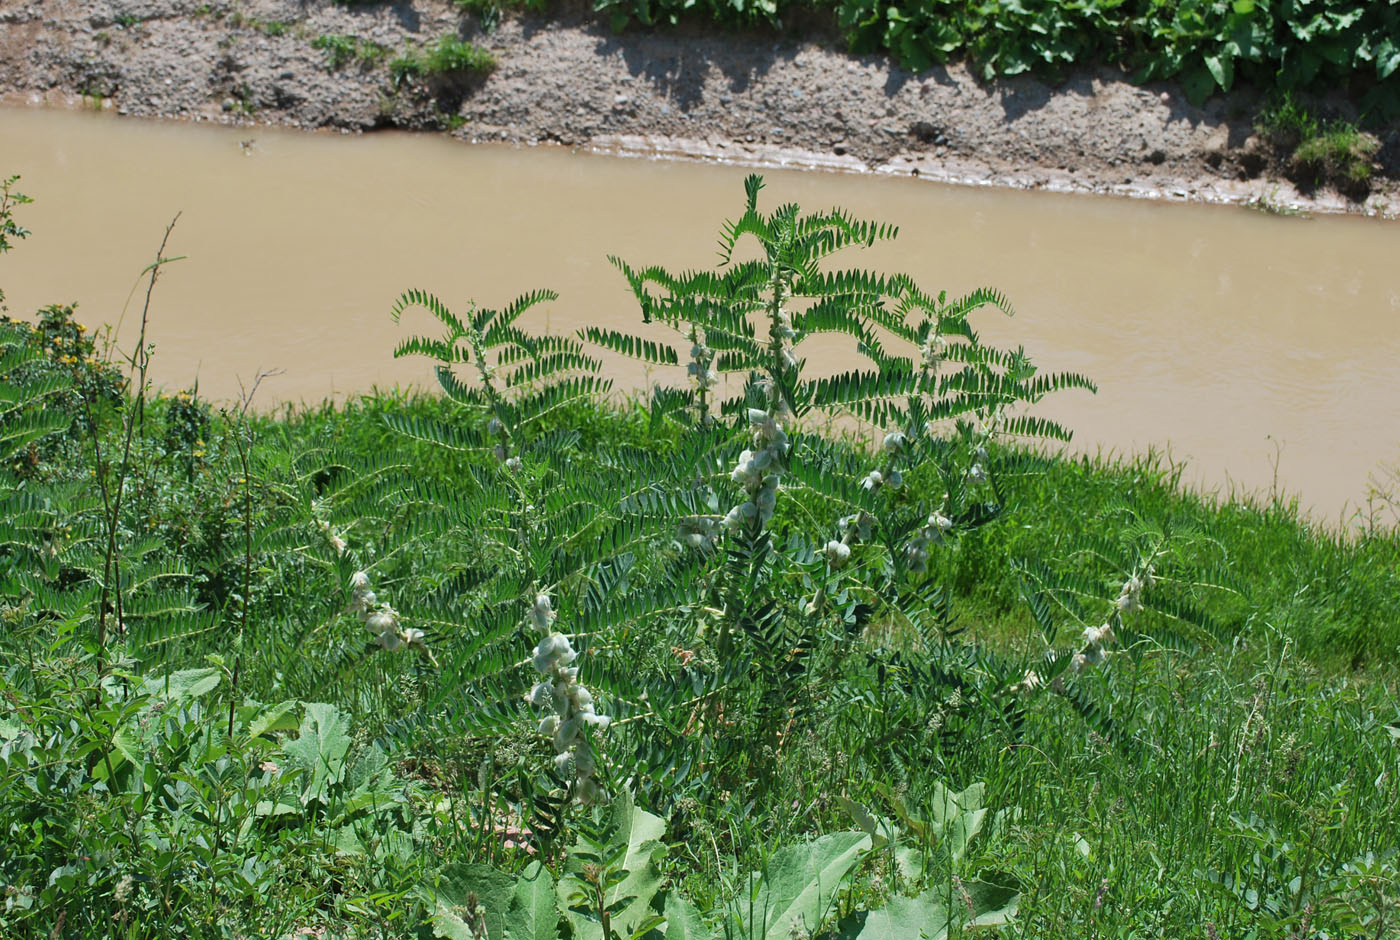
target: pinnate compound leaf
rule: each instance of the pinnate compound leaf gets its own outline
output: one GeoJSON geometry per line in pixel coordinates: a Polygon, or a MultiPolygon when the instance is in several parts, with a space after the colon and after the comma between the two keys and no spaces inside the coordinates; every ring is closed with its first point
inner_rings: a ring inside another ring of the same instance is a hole
{"type": "Polygon", "coordinates": [[[870,837],[864,832],[844,831],[828,834],[810,842],[781,849],[773,856],[758,884],[751,909],[742,899],[737,912],[742,920],[747,919],[743,936],[751,940],[787,940],[795,930],[813,932],[825,917],[831,902],[845,876],[871,846],[870,837]]]}

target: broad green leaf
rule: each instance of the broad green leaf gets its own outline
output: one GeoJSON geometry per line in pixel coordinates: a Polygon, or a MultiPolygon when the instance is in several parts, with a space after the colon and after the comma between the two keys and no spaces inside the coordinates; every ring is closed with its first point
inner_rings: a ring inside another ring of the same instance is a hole
{"type": "Polygon", "coordinates": [[[472,928],[484,920],[487,940],[503,940],[507,912],[511,905],[515,890],[515,878],[485,864],[449,864],[442,869],[436,888],[425,887],[418,892],[433,908],[432,917],[435,935],[453,940],[478,940],[478,932],[472,928]],[[482,910],[479,921],[477,912],[469,909],[468,901],[473,896],[482,910]]]}
{"type": "MultiPolygon", "coordinates": [[[[144,764],[142,757],[144,745],[139,731],[134,729],[129,725],[123,725],[115,734],[113,738],[113,748],[116,757],[122,758],[130,762],[138,768],[144,764]]],[[[114,768],[118,761],[113,760],[114,768]]]]}
{"type": "Polygon", "coordinates": [[[529,864],[516,881],[510,907],[506,915],[504,935],[508,940],[554,940],[558,937],[559,915],[556,905],[555,885],[551,873],[536,861],[529,864]]]}
{"type": "Polygon", "coordinates": [[[1233,67],[1233,59],[1227,55],[1204,55],[1203,59],[1208,70],[1218,86],[1223,90],[1227,91],[1232,87],[1234,74],[1233,67]]]}
{"type": "Polygon", "coordinates": [[[979,880],[962,883],[962,892],[949,885],[931,889],[913,898],[895,897],[883,908],[869,912],[858,940],[944,940],[951,929],[955,917],[964,918],[961,923],[970,927],[985,927],[1003,925],[1014,917],[1019,901],[1019,891],[979,880]],[[966,906],[969,901],[971,905],[970,917],[966,906]]]}
{"type": "Polygon", "coordinates": [[[1377,78],[1381,80],[1387,79],[1400,68],[1400,44],[1394,37],[1387,37],[1376,45],[1374,52],[1375,57],[1377,78]]]}
{"type": "Polygon", "coordinates": [[[787,940],[794,930],[815,931],[827,914],[830,903],[846,875],[857,862],[861,854],[871,848],[870,836],[860,832],[846,831],[825,835],[813,841],[779,850],[770,861],[758,883],[751,907],[741,899],[737,912],[746,929],[744,936],[754,940],[787,940]]]}
{"type": "Polygon", "coordinates": [[[925,853],[917,848],[901,844],[894,852],[896,866],[900,876],[908,882],[918,882],[922,877],[925,870],[925,853]]]}
{"type": "Polygon", "coordinates": [[[864,807],[841,795],[837,795],[836,799],[858,827],[864,831],[871,837],[873,848],[880,849],[890,841],[887,832],[891,828],[887,822],[883,824],[864,807]]]}
{"type": "MultiPolygon", "coordinates": [[[[660,840],[665,831],[665,822],[658,817],[634,806],[630,793],[623,791],[613,801],[609,825],[610,845],[614,847],[626,846],[616,866],[628,874],[604,894],[613,929],[624,937],[632,936],[651,916],[650,903],[662,884],[663,877],[655,861],[667,850],[660,840]]],[[[560,907],[573,928],[573,936],[579,940],[605,940],[600,922],[587,914],[571,909],[570,897],[578,888],[578,875],[574,874],[561,880],[557,889],[560,907]]],[[[576,842],[575,850],[585,847],[576,842]]]]}
{"type": "Polygon", "coordinates": [[[915,898],[893,897],[885,907],[869,912],[857,940],[923,940],[943,940],[948,933],[952,919],[942,901],[942,893],[931,890],[915,898]]]}
{"type": "Polygon", "coordinates": [[[338,826],[333,831],[331,842],[335,847],[337,854],[351,856],[363,856],[365,852],[365,847],[352,825],[338,826]]]}
{"type": "Polygon", "coordinates": [[[205,667],[177,671],[169,674],[168,678],[163,676],[149,678],[143,683],[142,694],[175,702],[198,698],[214,690],[221,682],[221,671],[216,667],[205,667]]]}
{"type": "Polygon", "coordinates": [[[302,721],[298,738],[285,744],[284,750],[289,759],[306,771],[307,783],[302,794],[303,805],[315,800],[325,802],[330,785],[340,782],[345,770],[345,761],[350,744],[348,719],[333,706],[321,703],[309,703],[302,721]]]}
{"type": "Polygon", "coordinates": [[[982,880],[962,883],[972,901],[974,916],[968,923],[973,926],[998,926],[1007,923],[1015,917],[1019,905],[1020,893],[1017,889],[982,880]]]}
{"type": "Polygon", "coordinates": [[[665,903],[666,930],[663,940],[715,940],[717,934],[708,927],[699,911],[688,901],[672,891],[666,898],[665,903]]]}
{"type": "Polygon", "coordinates": [[[929,804],[933,829],[946,849],[950,864],[955,866],[963,860],[972,841],[982,828],[987,812],[983,807],[985,796],[985,787],[982,783],[973,784],[960,793],[954,793],[938,782],[935,787],[929,804]]]}
{"type": "Polygon", "coordinates": [[[1185,70],[1177,77],[1180,82],[1189,102],[1196,107],[1202,105],[1215,88],[1215,79],[1207,67],[1197,67],[1185,70]]]}
{"type": "Polygon", "coordinates": [[[256,738],[274,731],[291,730],[298,726],[295,712],[298,704],[296,701],[287,701],[273,705],[266,706],[248,722],[248,733],[250,738],[256,738]]]}

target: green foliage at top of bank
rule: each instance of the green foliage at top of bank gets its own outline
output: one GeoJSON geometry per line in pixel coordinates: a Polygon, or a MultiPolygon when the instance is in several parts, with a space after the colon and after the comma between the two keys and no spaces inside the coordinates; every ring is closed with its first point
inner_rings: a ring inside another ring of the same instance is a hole
{"type": "MultiPolygon", "coordinates": [[[[1105,63],[1122,65],[1139,81],[1175,80],[1195,104],[1242,81],[1267,89],[1320,91],[1346,88],[1367,112],[1384,118],[1400,112],[1400,4],[1392,0],[813,0],[812,5],[834,11],[844,38],[854,52],[886,52],[904,67],[918,72],[954,60],[969,60],[984,79],[1030,73],[1055,78],[1072,67],[1105,63]]],[[[595,9],[610,15],[613,26],[675,24],[684,17],[703,17],[731,26],[782,25],[809,4],[782,0],[595,0],[595,9]]]]}

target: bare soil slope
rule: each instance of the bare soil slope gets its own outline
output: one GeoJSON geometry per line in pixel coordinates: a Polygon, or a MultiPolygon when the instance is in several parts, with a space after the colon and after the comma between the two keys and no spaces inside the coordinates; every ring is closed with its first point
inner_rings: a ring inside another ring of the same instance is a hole
{"type": "Polygon", "coordinates": [[[449,128],[462,139],[554,144],[745,163],[825,166],[916,174],[957,182],[1129,194],[1395,216],[1400,210],[1400,128],[1381,140],[1380,183],[1363,203],[1326,191],[1304,193],[1271,172],[1273,157],[1252,132],[1256,99],[1246,90],[1194,108],[1171,86],[1136,87],[1114,71],[1082,72],[1058,87],[1027,77],[982,84],[960,65],[913,75],[878,57],[850,57],[837,44],[678,30],[614,34],[581,7],[569,7],[551,18],[509,17],[491,34],[442,0],[348,7],[321,0],[0,0],[0,91],[9,101],[105,105],[135,115],[365,131],[382,127],[449,128]],[[407,44],[428,45],[448,33],[490,48],[500,65],[490,76],[394,82],[386,62],[407,44]],[[386,46],[389,57],[334,69],[312,42],[324,34],[348,34],[386,46]]]}

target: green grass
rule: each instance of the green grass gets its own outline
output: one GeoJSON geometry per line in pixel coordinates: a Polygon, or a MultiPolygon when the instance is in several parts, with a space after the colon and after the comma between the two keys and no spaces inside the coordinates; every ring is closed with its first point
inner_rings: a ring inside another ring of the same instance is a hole
{"type": "MultiPolygon", "coordinates": [[[[1174,477],[1153,463],[1054,462],[1022,494],[1004,525],[959,542],[946,562],[956,569],[958,620],[995,647],[1010,651],[1026,643],[1030,623],[1015,612],[1013,572],[1000,558],[1048,550],[1078,529],[1102,528],[1127,513],[1199,526],[1244,585],[1214,609],[1230,635],[1185,657],[1147,644],[1121,656],[1094,684],[1118,709],[1132,744],[1105,739],[1056,695],[1035,702],[1018,734],[990,726],[981,740],[950,735],[961,712],[950,698],[926,716],[925,767],[861,746],[862,711],[839,702],[777,758],[777,778],[762,805],[681,796],[666,815],[670,878],[699,903],[727,898],[725,854],[755,866],[775,846],[851,825],[831,795],[840,790],[873,805],[882,781],[918,803],[936,778],[958,788],[982,779],[999,814],[968,870],[996,869],[1022,886],[1021,913],[1004,936],[1152,936],[1280,936],[1304,923],[1336,933],[1354,923],[1395,923],[1394,832],[1400,831],[1395,737],[1400,720],[1396,697],[1400,540],[1391,532],[1350,540],[1301,522],[1288,505],[1213,505],[1176,490],[1174,477]]],[[[427,664],[348,662],[315,680],[286,656],[260,625],[306,612],[304,644],[336,643],[338,607],[324,548],[308,543],[271,568],[257,563],[254,620],[240,693],[265,703],[289,697],[332,702],[365,727],[357,741],[379,740],[408,784],[400,816],[363,819],[370,832],[413,832],[410,856],[380,850],[343,858],[317,835],[321,815],[301,816],[291,829],[255,828],[223,850],[226,869],[264,872],[205,908],[188,889],[161,889],[163,857],[151,846],[116,838],[131,808],[88,790],[84,811],[66,823],[15,778],[0,770],[0,800],[48,823],[45,845],[74,852],[91,831],[109,833],[63,885],[88,914],[70,914],[70,929],[95,937],[113,916],[132,924],[247,922],[377,932],[427,916],[411,887],[431,875],[426,862],[490,860],[511,870],[526,861],[450,821],[482,798],[480,772],[504,779],[541,758],[529,733],[498,739],[420,727],[390,731],[384,721],[424,695],[427,664]],[[123,872],[137,879],[118,901],[123,872]]],[[[350,403],[254,420],[257,513],[273,514],[307,484],[328,493],[343,485],[296,468],[353,464],[411,469],[419,492],[455,485],[479,458],[403,439],[386,422],[439,420],[453,412],[442,400],[377,394],[350,403]]],[[[208,568],[236,544],[239,483],[229,459],[234,426],[217,414],[196,434],[179,398],[155,402],[138,445],[141,526],[206,575],[199,594],[212,604],[238,589],[208,568]]],[[[35,634],[30,612],[10,598],[4,642],[54,664],[4,673],[3,688],[20,707],[88,722],[72,682],[92,660],[57,634],[35,634]]],[[[559,414],[556,423],[579,431],[581,463],[624,442],[674,448],[675,434],[652,435],[643,410],[588,407],[559,414]]],[[[404,611],[418,609],[413,582],[466,559],[462,533],[399,548],[379,587],[404,611]]],[[[152,773],[190,776],[204,799],[220,802],[217,780],[179,744],[206,727],[198,710],[189,713],[150,757],[152,773]]],[[[157,676],[168,666],[196,668],[228,643],[211,633],[149,650],[134,668],[157,676]]],[[[10,847],[0,877],[40,905],[47,872],[35,852],[10,847]]],[[[262,779],[257,762],[287,763],[280,746],[266,740],[232,771],[262,779]]],[[[855,899],[888,890],[890,875],[874,863],[858,872],[855,899]]],[[[32,922],[15,912],[0,915],[15,937],[29,936],[32,922]]],[[[279,524],[313,532],[307,502],[279,524]]],[[[174,850],[199,865],[197,844],[182,840],[174,850]]],[[[848,654],[861,658],[878,650],[873,634],[848,654]]],[[[377,540],[370,529],[351,523],[346,537],[377,540]]],[[[386,479],[362,481],[392,499],[386,479]]],[[[439,658],[451,655],[444,638],[435,637],[439,658]]]]}
{"type": "Polygon", "coordinates": [[[337,70],[351,63],[372,67],[384,60],[389,54],[388,48],[378,43],[348,34],[321,34],[312,43],[313,47],[324,52],[330,69],[337,70]]]}
{"type": "MultiPolygon", "coordinates": [[[[996,406],[982,427],[921,427],[919,398],[878,452],[773,423],[758,386],[726,410],[664,393],[615,404],[582,378],[542,384],[548,370],[597,368],[570,338],[526,336],[515,318],[552,294],[537,291],[506,308],[452,314],[436,297],[407,293],[449,329],[449,341],[407,338],[400,350],[482,371],[438,374],[450,399],[383,391],[333,405],[261,415],[182,392],[140,401],[147,322],[130,363],[117,369],[66,306],[46,308],[35,327],[0,319],[0,934],[7,938],[221,936],[486,937],[605,938],[607,923],[648,940],[674,936],[886,940],[886,936],[1180,938],[1393,937],[1400,916],[1400,531],[1377,524],[1339,533],[1308,523],[1290,501],[1213,502],[1180,489],[1180,469],[1153,460],[1056,459],[1020,447],[996,406]],[[793,898],[795,925],[765,926],[755,898],[793,898]],[[611,797],[596,807],[573,803],[585,779],[611,797]],[[738,499],[737,526],[707,527],[738,499]]],[[[939,299],[939,324],[968,346],[938,345],[927,321],[910,334],[924,364],[936,352],[955,390],[997,388],[995,371],[950,371],[954,361],[1027,363],[977,346],[939,299]]],[[[796,206],[762,218],[757,178],[746,181],[748,231],[796,223],[796,206]]],[[[0,202],[0,250],[23,238],[11,179],[0,202]]],[[[812,392],[856,404],[883,391],[859,376],[812,392]]],[[[880,230],[842,218],[802,222],[869,241],[880,230]]],[[[610,336],[612,346],[683,366],[680,354],[610,336]]],[[[795,327],[844,321],[792,319],[773,301],[774,344],[795,327]]],[[[682,331],[700,367],[723,338],[682,331]]],[[[798,387],[800,368],[775,365],[776,380],[798,387]]],[[[834,305],[851,285],[875,281],[845,271],[834,305]]],[[[1005,304],[988,290],[966,304],[1005,304]]]]}
{"type": "Polygon", "coordinates": [[[416,79],[457,76],[488,73],[496,67],[495,57],[488,51],[449,34],[441,37],[436,44],[414,49],[408,49],[388,64],[396,86],[411,78],[416,79]]]}
{"type": "Polygon", "coordinates": [[[1285,95],[1278,103],[1264,109],[1257,118],[1257,129],[1283,154],[1288,174],[1301,184],[1313,187],[1330,186],[1348,195],[1362,197],[1369,192],[1374,169],[1373,162],[1380,145],[1377,138],[1363,131],[1354,123],[1343,120],[1322,121],[1290,95],[1285,95]]]}

